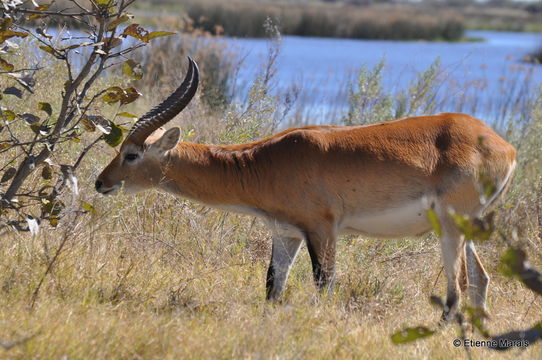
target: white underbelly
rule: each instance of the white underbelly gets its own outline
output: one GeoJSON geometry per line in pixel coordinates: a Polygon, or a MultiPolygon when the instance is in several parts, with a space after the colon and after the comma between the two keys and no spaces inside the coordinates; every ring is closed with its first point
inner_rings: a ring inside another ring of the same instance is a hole
{"type": "Polygon", "coordinates": [[[399,237],[419,235],[432,230],[426,216],[426,208],[421,200],[417,200],[403,205],[403,206],[386,209],[369,213],[357,214],[352,215],[345,218],[340,225],[339,233],[344,234],[350,234],[354,233],[367,235],[377,237],[399,237]]]}

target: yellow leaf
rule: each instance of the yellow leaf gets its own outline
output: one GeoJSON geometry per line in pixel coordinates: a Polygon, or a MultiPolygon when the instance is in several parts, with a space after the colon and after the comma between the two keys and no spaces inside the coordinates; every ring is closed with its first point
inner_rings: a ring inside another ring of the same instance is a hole
{"type": "Polygon", "coordinates": [[[114,86],[107,89],[106,88],[106,92],[102,97],[102,99],[106,102],[110,104],[120,101],[124,94],[124,90],[118,86],[114,86]]]}
{"type": "Polygon", "coordinates": [[[81,120],[81,122],[85,130],[89,132],[94,132],[96,129],[96,127],[92,121],[86,116],[84,116],[81,120]]]}
{"type": "Polygon", "coordinates": [[[125,28],[123,35],[127,36],[131,36],[143,42],[147,43],[149,40],[148,41],[148,36],[149,32],[138,24],[132,24],[125,28]]]}
{"type": "Polygon", "coordinates": [[[112,49],[121,45],[122,43],[122,39],[117,37],[108,37],[103,40],[104,44],[104,47],[108,49],[112,49]]]}
{"type": "Polygon", "coordinates": [[[12,71],[14,69],[14,65],[9,63],[3,59],[1,57],[0,60],[0,68],[6,71],[12,71]]]}
{"type": "Polygon", "coordinates": [[[122,97],[121,102],[122,105],[128,104],[136,100],[140,97],[141,94],[133,87],[128,88],[124,89],[125,95],[122,97]]]}
{"type": "Polygon", "coordinates": [[[116,115],[119,116],[124,117],[137,119],[138,117],[138,116],[131,113],[126,112],[122,112],[116,115]]]}
{"type": "Polygon", "coordinates": [[[159,31],[152,31],[154,32],[150,32],[147,36],[147,41],[149,41],[155,38],[164,36],[168,36],[176,34],[175,32],[159,31]]]}

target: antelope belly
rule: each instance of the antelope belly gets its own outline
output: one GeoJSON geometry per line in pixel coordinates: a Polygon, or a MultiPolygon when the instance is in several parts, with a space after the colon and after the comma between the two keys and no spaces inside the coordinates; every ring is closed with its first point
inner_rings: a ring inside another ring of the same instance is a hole
{"type": "Polygon", "coordinates": [[[377,237],[395,237],[414,236],[424,234],[432,229],[426,217],[426,208],[421,200],[414,201],[388,209],[372,212],[367,212],[347,217],[342,223],[339,232],[342,234],[350,234],[354,233],[377,237]]]}

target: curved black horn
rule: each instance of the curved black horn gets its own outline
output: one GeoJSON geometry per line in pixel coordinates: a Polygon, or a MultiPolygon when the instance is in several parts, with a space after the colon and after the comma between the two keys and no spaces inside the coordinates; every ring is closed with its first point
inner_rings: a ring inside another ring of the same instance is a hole
{"type": "Polygon", "coordinates": [[[199,81],[199,72],[197,64],[188,56],[189,64],[188,71],[181,85],[166,99],[161,103],[153,108],[139,119],[132,127],[127,138],[136,144],[142,145],[147,137],[154,131],[169,121],[184,109],[195,95],[199,81]]]}

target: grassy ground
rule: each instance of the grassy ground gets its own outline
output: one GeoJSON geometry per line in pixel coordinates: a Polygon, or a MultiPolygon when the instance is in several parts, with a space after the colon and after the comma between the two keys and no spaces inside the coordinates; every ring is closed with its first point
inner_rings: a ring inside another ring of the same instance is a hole
{"type": "MultiPolygon", "coordinates": [[[[98,215],[91,219],[79,220],[77,226],[43,234],[33,239],[25,235],[14,235],[4,238],[0,246],[2,257],[1,272],[0,325],[4,342],[35,334],[31,340],[0,355],[12,359],[102,358],[155,359],[202,358],[411,358],[458,358],[463,356],[463,349],[454,348],[451,341],[458,336],[456,329],[449,327],[443,333],[412,345],[394,346],[388,336],[406,325],[422,324],[434,325],[440,315],[427,301],[429,294],[444,294],[438,243],[432,236],[424,239],[382,240],[342,238],[338,251],[338,285],[334,297],[319,298],[312,285],[308,257],[304,249],[294,267],[283,303],[275,305],[264,303],[264,279],[269,250],[269,237],[260,224],[253,219],[205,209],[169,196],[151,192],[135,197],[93,198],[98,215]],[[70,238],[54,270],[45,280],[33,309],[29,308],[32,294],[44,272],[47,261],[65,235],[70,238]]],[[[492,317],[489,327],[494,333],[536,322],[542,310],[540,303],[517,283],[501,277],[496,269],[499,247],[494,242],[479,249],[492,277],[489,301],[492,317]]],[[[472,349],[474,359],[502,358],[503,355],[483,349],[472,349]]],[[[540,353],[540,346],[534,346],[521,353],[522,358],[536,358],[540,353]]],[[[519,351],[514,350],[504,358],[517,356],[519,351]]],[[[86,188],[84,192],[90,196],[92,189],[86,188]]]]}
{"type": "MultiPolygon", "coordinates": [[[[458,337],[458,330],[450,325],[440,334],[409,345],[397,346],[390,341],[390,334],[404,327],[423,324],[434,328],[441,314],[428,303],[430,294],[445,294],[438,240],[431,236],[419,239],[379,240],[343,236],[338,244],[337,287],[333,296],[320,297],[313,286],[308,254],[304,247],[291,273],[284,300],[279,305],[264,302],[265,275],[270,255],[270,235],[257,219],[214,210],[152,190],[135,196],[102,197],[93,190],[94,179],[115,152],[104,143],[93,150],[77,174],[80,181],[80,198],[92,204],[95,210],[86,214],[72,214],[54,230],[44,224],[38,237],[16,232],[3,233],[0,246],[0,339],[4,342],[23,341],[9,350],[0,349],[0,359],[173,359],[244,358],[249,359],[348,358],[445,359],[465,357],[464,349],[453,347],[452,340],[458,337]]],[[[506,135],[518,148],[518,169],[513,185],[498,212],[498,226],[507,234],[517,229],[534,265],[541,267],[542,184],[541,169],[542,104],[536,94],[523,94],[527,101],[521,103],[526,115],[506,135]]],[[[243,104],[213,110],[204,98],[197,98],[175,123],[192,127],[195,135],[186,134],[191,141],[236,142],[262,136],[273,119],[274,102],[259,84],[252,88],[249,109],[243,104]]],[[[498,271],[499,260],[505,246],[495,238],[479,246],[479,252],[492,278],[489,296],[489,308],[492,315],[487,327],[494,333],[528,327],[541,319],[541,302],[516,281],[505,278],[498,271]]],[[[7,95],[3,104],[21,113],[45,99],[58,109],[56,90],[62,88],[63,80],[57,75],[61,67],[47,66],[37,79],[36,93],[31,98],[9,104],[7,95]]],[[[477,348],[471,350],[474,359],[539,358],[541,349],[539,344],[522,351],[516,349],[504,354],[477,348]]],[[[375,105],[381,97],[377,96],[370,103],[347,119],[358,124],[365,113],[379,111],[393,114],[393,104],[387,101],[375,105]]],[[[431,79],[420,95],[410,94],[404,108],[419,112],[429,108],[419,105],[431,97],[431,79]]],[[[142,85],[145,101],[129,110],[139,114],[161,97],[152,85],[142,85]]],[[[52,159],[57,165],[72,158],[72,153],[69,146],[52,159]]],[[[113,110],[103,104],[102,115],[107,116],[113,110]]],[[[365,73],[360,86],[372,75],[365,73]]]]}

